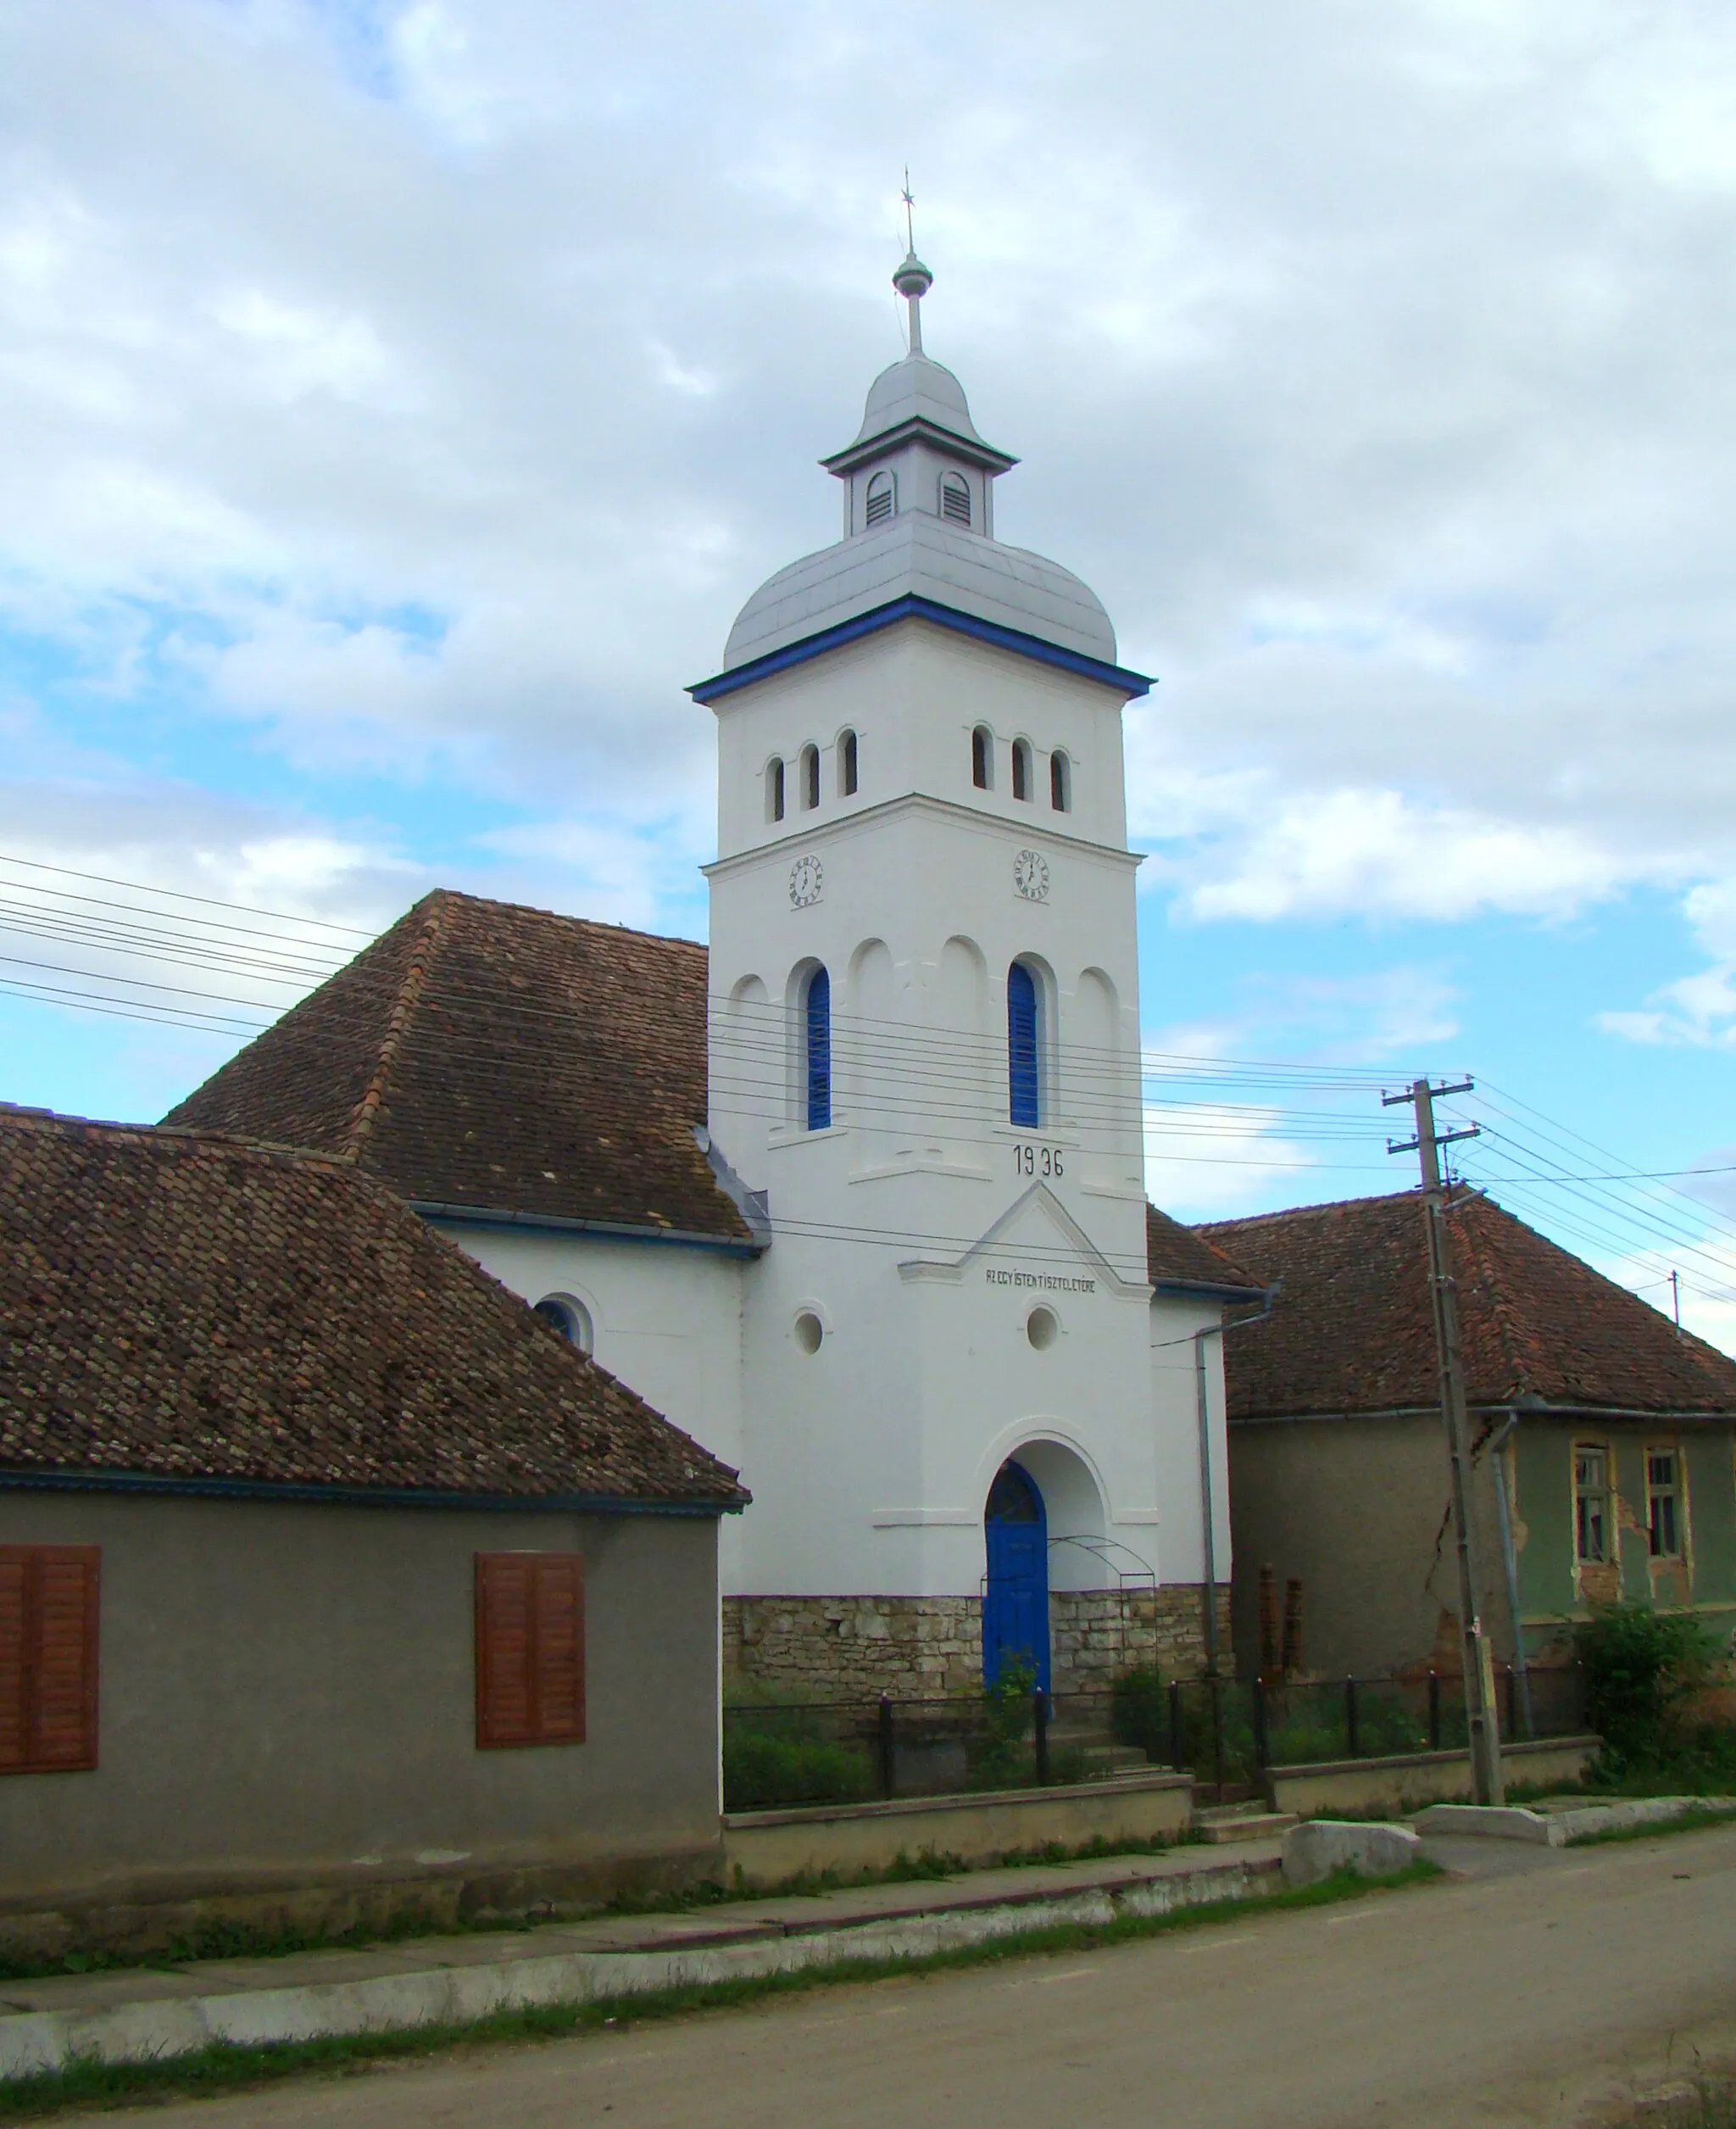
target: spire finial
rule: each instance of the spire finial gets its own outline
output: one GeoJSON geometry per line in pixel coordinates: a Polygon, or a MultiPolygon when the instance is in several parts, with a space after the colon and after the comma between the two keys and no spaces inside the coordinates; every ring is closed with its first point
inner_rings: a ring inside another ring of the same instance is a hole
{"type": "Polygon", "coordinates": [[[906,209],[908,254],[892,279],[896,291],[908,300],[910,353],[914,355],[922,354],[920,309],[921,299],[932,284],[933,276],[915,253],[913,218],[914,196],[910,188],[909,170],[906,165],[901,198],[906,209]]]}

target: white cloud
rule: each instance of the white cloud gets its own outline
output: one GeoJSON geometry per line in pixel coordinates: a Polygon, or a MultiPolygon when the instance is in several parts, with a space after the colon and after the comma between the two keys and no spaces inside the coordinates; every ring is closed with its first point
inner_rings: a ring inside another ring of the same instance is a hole
{"type": "Polygon", "coordinates": [[[1269,921],[1284,917],[1358,914],[1376,917],[1455,920],[1490,909],[1541,916],[1561,916],[1611,890],[1619,875],[1606,856],[1571,829],[1536,829],[1449,809],[1417,806],[1399,791],[1349,789],[1282,803],[1234,851],[1235,869],[1228,877],[1210,878],[1210,858],[1201,864],[1209,875],[1185,890],[1182,905],[1195,918],[1269,921]]]}
{"type": "MultiPolygon", "coordinates": [[[[999,529],[1077,567],[1107,599],[1128,658],[1164,680],[1130,725],[1131,817],[1193,919],[1561,917],[1642,883],[1683,890],[1736,874],[1736,627],[1728,613],[1736,416],[1728,393],[1736,19],[1706,0],[1652,12],[1616,0],[1511,8],[1404,0],[1288,16],[1247,0],[1207,9],[893,5],[869,28],[828,1],[716,11],[667,0],[610,14],[528,0],[382,0],[379,7],[20,0],[0,27],[0,65],[20,87],[0,186],[0,575],[7,614],[132,691],[153,678],[125,616],[140,603],[174,618],[166,655],[187,708],[249,727],[306,776],[442,778],[561,822],[655,822],[672,778],[683,865],[704,855],[710,727],[679,688],[715,666],[732,612],[764,575],[836,533],[832,487],[811,461],[849,437],[869,376],[897,352],[895,175],[915,165],[932,349],[960,370],[983,431],[1026,457],[1004,486],[999,529]]],[[[1647,1008],[1679,1031],[1698,1008],[1674,995],[1647,1008]]]]}

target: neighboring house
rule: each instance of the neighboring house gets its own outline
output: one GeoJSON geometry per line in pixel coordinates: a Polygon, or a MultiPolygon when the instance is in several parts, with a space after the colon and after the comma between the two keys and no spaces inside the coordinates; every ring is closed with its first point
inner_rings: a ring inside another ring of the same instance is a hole
{"type": "Polygon", "coordinates": [[[733,1474],[585,1357],[351,1162],[194,1134],[101,1124],[0,1109],[0,1938],[18,1942],[157,1930],[216,1912],[317,1919],[504,1903],[634,1881],[681,1881],[715,1867],[719,1854],[716,1608],[717,1522],[747,1500],[733,1474]]]}
{"type": "MultiPolygon", "coordinates": [[[[855,441],[825,463],[841,484],[843,538],[776,576],[742,610],[718,674],[691,690],[718,719],[719,858],[710,867],[709,948],[437,892],[215,1075],[170,1118],[326,1150],[374,1174],[746,1477],[756,1505],[725,1537],[725,1658],[771,1687],[860,1694],[973,1691],[1016,1654],[1060,1687],[1143,1653],[1191,1671],[1206,1652],[1208,1558],[1227,1580],[1219,1325],[1226,1293],[1245,1299],[1247,1277],[1194,1242],[1147,1255],[1134,877],[1125,822],[1121,711],[1149,683],[1120,666],[1109,616],[1077,577],[994,536],[995,482],[1015,462],[976,432],[960,385],[914,346],[873,382],[855,441]],[[1201,1480],[1201,1398],[1219,1525],[1209,1536],[1201,1480]]],[[[910,259],[898,280],[914,306],[930,276],[910,259]]]]}
{"type": "MultiPolygon", "coordinates": [[[[1499,1658],[1511,1658],[1517,1619],[1528,1654],[1561,1654],[1566,1623],[1617,1597],[1696,1611],[1724,1636],[1736,1624],[1736,1364],[1477,1192],[1458,1190],[1447,1215],[1476,1454],[1473,1520],[1482,1535],[1480,1609],[1499,1658]]],[[[1367,1675],[1459,1665],[1457,1598],[1422,1213],[1415,1194],[1319,1206],[1208,1226],[1198,1231],[1281,1291],[1271,1317],[1227,1338],[1237,1652],[1245,1671],[1258,1659],[1257,1580],[1262,1563],[1303,1583],[1305,1669],[1316,1674],[1367,1675]]]]}

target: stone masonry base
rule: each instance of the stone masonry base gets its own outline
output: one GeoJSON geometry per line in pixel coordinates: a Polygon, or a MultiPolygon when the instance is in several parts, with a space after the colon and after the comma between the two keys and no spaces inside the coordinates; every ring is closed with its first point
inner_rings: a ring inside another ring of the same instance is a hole
{"type": "MultiPolygon", "coordinates": [[[[928,1698],[978,1692],[982,1686],[981,1599],[976,1596],[914,1597],[870,1596],[808,1597],[743,1596],[722,1600],[722,1641],[725,1688],[805,1701],[928,1698]]],[[[1057,1693],[1105,1688],[1125,1669],[1155,1664],[1166,1679],[1195,1677],[1205,1669],[1205,1654],[1201,1586],[1173,1585],[1119,1591],[1053,1591],[1049,1599],[1052,1684],[1057,1693]]],[[[1227,1584],[1216,1591],[1221,1669],[1232,1675],[1227,1584]]]]}

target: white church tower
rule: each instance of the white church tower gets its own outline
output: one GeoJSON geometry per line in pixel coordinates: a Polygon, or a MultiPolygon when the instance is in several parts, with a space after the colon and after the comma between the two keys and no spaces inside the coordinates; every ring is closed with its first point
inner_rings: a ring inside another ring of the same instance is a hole
{"type": "MultiPolygon", "coordinates": [[[[740,612],[719,675],[692,689],[719,721],[719,854],[710,877],[709,1133],[716,1151],[765,1204],[772,1246],[743,1277],[743,1473],[755,1496],[726,1560],[726,1657],[771,1681],[810,1677],[842,1689],[960,1689],[1019,1654],[1060,1686],[1105,1664],[1105,1637],[1123,1637],[1116,1660],[1196,1664],[1204,1565],[1194,1332],[1218,1323],[1218,1301],[1186,1293],[1153,1303],[1142,1151],[1135,867],[1126,839],[1121,709],[1149,683],[1119,665],[1111,622],[1091,590],[1060,566],[995,538],[995,483],[1016,461],[979,436],[957,378],[922,351],[921,305],[932,277],[912,252],[893,279],[910,306],[910,353],[874,380],[856,439],[822,463],[840,485],[843,537],[772,577],[740,612]]],[[[1227,1531],[1220,1535],[1214,1580],[1228,1581],[1227,1531]]]]}

